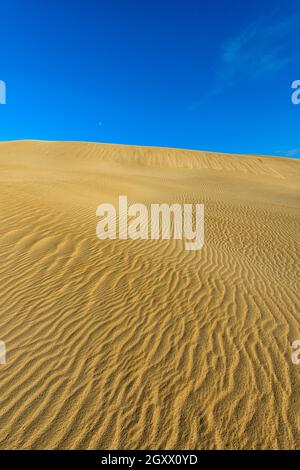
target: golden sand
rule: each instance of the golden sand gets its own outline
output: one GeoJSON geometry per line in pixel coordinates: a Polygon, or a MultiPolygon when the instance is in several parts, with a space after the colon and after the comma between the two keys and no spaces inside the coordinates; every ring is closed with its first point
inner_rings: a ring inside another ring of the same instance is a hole
{"type": "Polygon", "coordinates": [[[271,157],[229,155],[161,148],[149,148],[102,144],[45,142],[0,142],[0,339],[6,343],[7,365],[0,365],[0,449],[289,449],[300,448],[300,369],[291,362],[291,343],[300,337],[299,264],[300,226],[299,199],[300,161],[271,157]],[[96,207],[103,202],[116,202],[120,194],[126,194],[130,203],[205,203],[205,244],[201,251],[186,252],[178,240],[99,240],[96,236],[96,207]]]}

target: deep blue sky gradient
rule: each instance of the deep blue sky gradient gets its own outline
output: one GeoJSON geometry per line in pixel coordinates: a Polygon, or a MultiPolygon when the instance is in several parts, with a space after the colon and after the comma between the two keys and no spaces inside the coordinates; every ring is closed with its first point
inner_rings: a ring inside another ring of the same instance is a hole
{"type": "Polygon", "coordinates": [[[295,157],[300,156],[300,107],[291,103],[291,83],[300,77],[300,0],[207,1],[193,0],[63,0],[0,0],[0,80],[5,80],[7,87],[7,105],[0,105],[0,140],[30,139],[91,141],[189,148],[239,153],[277,154],[295,157]]]}

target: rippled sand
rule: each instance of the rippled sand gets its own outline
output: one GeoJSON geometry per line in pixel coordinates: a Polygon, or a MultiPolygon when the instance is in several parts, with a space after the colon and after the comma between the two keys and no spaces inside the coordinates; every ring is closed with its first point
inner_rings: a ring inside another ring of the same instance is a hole
{"type": "Polygon", "coordinates": [[[237,156],[169,149],[81,143],[13,142],[0,144],[0,340],[6,341],[7,365],[0,365],[0,449],[147,449],[300,448],[300,368],[291,363],[291,342],[300,338],[299,279],[300,226],[299,201],[300,161],[271,157],[237,156]],[[117,203],[119,194],[128,195],[129,202],[205,203],[205,246],[201,251],[185,252],[181,241],[100,241],[96,236],[96,207],[103,202],[117,203]]]}

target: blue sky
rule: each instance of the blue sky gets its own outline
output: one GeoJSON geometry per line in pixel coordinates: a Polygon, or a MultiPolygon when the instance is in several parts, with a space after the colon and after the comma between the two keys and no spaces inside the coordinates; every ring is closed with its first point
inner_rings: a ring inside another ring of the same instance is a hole
{"type": "Polygon", "coordinates": [[[300,156],[300,106],[291,104],[292,82],[300,78],[300,0],[281,1],[277,0],[228,1],[172,0],[48,0],[1,0],[0,57],[0,80],[5,81],[7,89],[7,104],[0,106],[0,140],[29,139],[92,141],[177,147],[238,153],[276,154],[294,157],[300,156]]]}

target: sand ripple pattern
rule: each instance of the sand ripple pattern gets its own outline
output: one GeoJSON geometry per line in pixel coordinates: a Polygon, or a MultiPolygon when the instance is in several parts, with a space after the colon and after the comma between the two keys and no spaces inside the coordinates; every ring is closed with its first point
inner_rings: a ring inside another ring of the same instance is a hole
{"type": "Polygon", "coordinates": [[[7,344],[7,365],[0,365],[0,449],[293,449],[300,448],[300,370],[290,360],[292,340],[300,339],[299,264],[300,242],[299,161],[268,157],[226,155],[166,149],[80,143],[14,142],[0,144],[0,338],[7,344]],[[97,204],[116,201],[120,194],[126,194],[130,202],[205,203],[205,247],[199,252],[186,252],[181,241],[99,241],[95,234],[97,204]]]}

